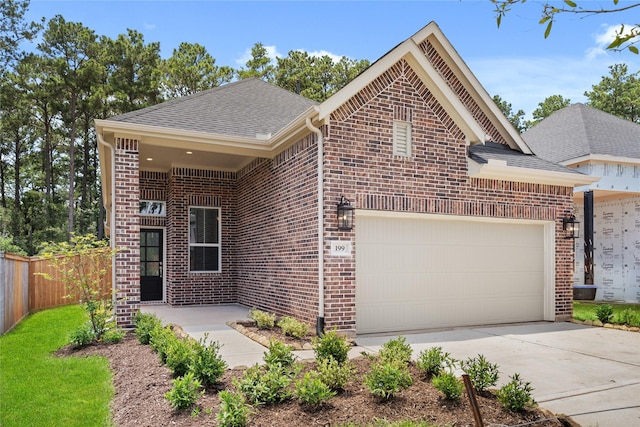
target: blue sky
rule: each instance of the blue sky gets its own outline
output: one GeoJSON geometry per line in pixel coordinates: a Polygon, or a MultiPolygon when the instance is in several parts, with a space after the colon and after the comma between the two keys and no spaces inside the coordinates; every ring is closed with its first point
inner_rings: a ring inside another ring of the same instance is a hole
{"type": "MultiPolygon", "coordinates": [[[[606,34],[620,23],[631,24],[639,22],[640,10],[591,16],[564,16],[557,21],[548,39],[543,38],[544,27],[538,24],[542,2],[533,0],[515,7],[497,29],[492,5],[488,0],[358,1],[85,1],[31,0],[27,19],[50,18],[60,13],[67,21],[80,22],[96,32],[113,38],[131,28],[143,33],[146,42],[160,42],[162,57],[167,58],[182,41],[202,44],[216,60],[216,65],[227,65],[238,68],[245,64],[251,47],[258,41],[267,47],[272,55],[286,56],[292,49],[374,61],[432,21],[436,22],[478,79],[492,96],[497,94],[512,104],[514,110],[523,109],[529,117],[535,107],[549,95],[559,94],[576,102],[585,102],[583,94],[609,73],[608,66],[617,63],[628,63],[630,72],[640,71],[640,57],[631,53],[605,52],[606,34]]],[[[583,1],[591,7],[611,7],[612,0],[583,1]]]]}

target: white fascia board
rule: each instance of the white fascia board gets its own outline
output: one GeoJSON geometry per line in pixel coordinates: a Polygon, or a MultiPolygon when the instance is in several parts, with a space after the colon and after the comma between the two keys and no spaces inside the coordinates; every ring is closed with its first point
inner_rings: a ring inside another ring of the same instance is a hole
{"type": "Polygon", "coordinates": [[[568,173],[542,170],[536,169],[507,166],[505,161],[490,162],[485,164],[480,163],[468,158],[468,172],[470,177],[477,178],[491,179],[520,182],[577,187],[576,186],[588,185],[599,180],[597,177],[575,173],[568,173]]]}
{"type": "Polygon", "coordinates": [[[322,120],[328,117],[334,111],[402,59],[406,60],[413,69],[429,88],[429,89],[464,133],[472,144],[477,143],[484,143],[485,133],[441,76],[428,61],[424,54],[412,39],[408,39],[393,50],[380,59],[365,71],[361,75],[324,102],[319,107],[319,119],[322,120]]]}
{"type": "Polygon", "coordinates": [[[564,161],[559,163],[564,166],[571,166],[584,163],[591,162],[608,163],[623,164],[640,165],[640,159],[635,158],[615,156],[607,155],[595,154],[591,154],[577,158],[564,161]]]}

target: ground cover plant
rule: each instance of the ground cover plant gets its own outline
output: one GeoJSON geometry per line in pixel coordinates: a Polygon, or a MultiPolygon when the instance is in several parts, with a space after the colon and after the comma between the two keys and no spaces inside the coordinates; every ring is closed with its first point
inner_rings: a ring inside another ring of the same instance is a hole
{"type": "Polygon", "coordinates": [[[573,306],[573,318],[582,321],[598,321],[607,320],[608,322],[635,327],[640,327],[640,304],[613,304],[597,302],[590,302],[574,301],[573,306]]]}
{"type": "Polygon", "coordinates": [[[114,393],[108,361],[106,357],[58,358],[52,353],[69,343],[69,332],[77,329],[85,320],[85,313],[80,306],[74,305],[37,312],[24,319],[15,329],[0,338],[0,425],[7,427],[16,426],[62,425],[69,426],[100,426],[111,425],[109,403],[114,393]]]}

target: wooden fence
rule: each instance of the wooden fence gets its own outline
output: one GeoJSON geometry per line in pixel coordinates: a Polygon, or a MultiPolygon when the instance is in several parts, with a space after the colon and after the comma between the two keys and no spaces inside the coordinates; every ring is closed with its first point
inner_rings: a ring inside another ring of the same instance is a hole
{"type": "MultiPolygon", "coordinates": [[[[9,330],[28,314],[34,311],[78,302],[78,299],[64,298],[68,293],[65,285],[58,280],[57,272],[50,266],[52,261],[37,257],[25,257],[8,253],[0,252],[0,335],[9,330]],[[49,274],[54,280],[46,279],[42,274],[49,274]]],[[[111,293],[111,262],[101,267],[108,270],[102,284],[104,293],[111,293]]]]}

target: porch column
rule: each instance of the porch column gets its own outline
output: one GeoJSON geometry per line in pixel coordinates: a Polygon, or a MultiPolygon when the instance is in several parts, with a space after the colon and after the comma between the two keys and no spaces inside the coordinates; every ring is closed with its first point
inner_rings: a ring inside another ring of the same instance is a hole
{"type": "Polygon", "coordinates": [[[114,198],[115,222],[112,232],[112,236],[115,240],[115,245],[119,250],[115,257],[115,310],[118,326],[125,328],[133,328],[133,317],[139,309],[140,299],[140,256],[139,241],[140,237],[139,204],[139,163],[138,140],[125,138],[115,138],[115,179],[114,198]]]}
{"type": "Polygon", "coordinates": [[[594,243],[594,214],[593,191],[585,191],[584,194],[584,285],[594,285],[594,261],[593,257],[594,243]]]}

